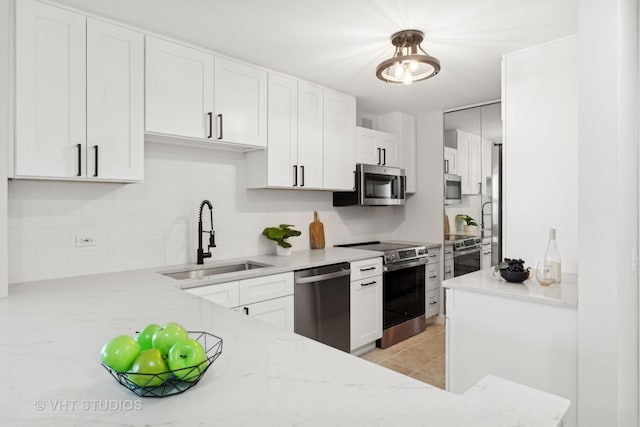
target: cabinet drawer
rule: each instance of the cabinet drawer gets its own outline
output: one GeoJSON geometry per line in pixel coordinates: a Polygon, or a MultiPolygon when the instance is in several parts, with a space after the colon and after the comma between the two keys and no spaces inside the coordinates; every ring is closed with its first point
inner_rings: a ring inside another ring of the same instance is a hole
{"type": "Polygon", "coordinates": [[[382,260],[381,256],[376,258],[352,262],[350,264],[351,271],[350,280],[354,281],[370,277],[382,275],[382,260]]]}
{"type": "Polygon", "coordinates": [[[437,262],[436,264],[430,264],[426,265],[426,275],[425,279],[426,283],[426,290],[431,290],[440,288],[439,265],[437,262]]]}
{"type": "Polygon", "coordinates": [[[444,252],[444,256],[445,260],[451,258],[453,258],[453,245],[445,245],[444,252]]]}
{"type": "Polygon", "coordinates": [[[428,250],[427,263],[430,264],[439,263],[439,250],[437,249],[430,249],[428,250]]]}
{"type": "Polygon", "coordinates": [[[444,280],[449,279],[454,277],[454,261],[455,260],[451,259],[449,260],[445,260],[444,267],[444,280]]]}
{"type": "Polygon", "coordinates": [[[440,310],[440,290],[429,290],[426,294],[425,317],[430,317],[439,314],[440,310]]]}
{"type": "Polygon", "coordinates": [[[292,272],[243,280],[240,281],[239,289],[240,295],[240,304],[248,304],[289,295],[293,295],[294,285],[294,277],[292,272]]]}
{"type": "Polygon", "coordinates": [[[240,304],[239,295],[239,282],[237,281],[218,284],[188,289],[186,289],[187,292],[226,307],[235,307],[240,304]]]}

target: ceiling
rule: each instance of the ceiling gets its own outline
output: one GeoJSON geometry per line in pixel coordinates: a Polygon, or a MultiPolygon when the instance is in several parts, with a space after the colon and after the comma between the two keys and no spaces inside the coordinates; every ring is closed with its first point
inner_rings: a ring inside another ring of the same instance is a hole
{"type": "Polygon", "coordinates": [[[374,113],[401,111],[416,113],[452,108],[500,98],[500,55],[561,37],[577,33],[578,0],[296,0],[57,0],[62,3],[144,29],[163,34],[274,70],[352,94],[357,97],[359,111],[374,113]],[[375,66],[393,53],[389,38],[392,33],[409,27],[425,32],[424,50],[441,61],[443,71],[434,78],[407,86],[382,82],[375,77],[375,66]]]}

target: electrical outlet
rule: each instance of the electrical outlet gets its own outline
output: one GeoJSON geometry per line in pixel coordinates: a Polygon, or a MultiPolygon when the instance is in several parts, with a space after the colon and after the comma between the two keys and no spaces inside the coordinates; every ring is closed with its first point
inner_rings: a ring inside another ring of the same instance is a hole
{"type": "Polygon", "coordinates": [[[91,235],[77,235],[75,239],[76,247],[93,247],[97,245],[97,242],[95,236],[91,235]]]}

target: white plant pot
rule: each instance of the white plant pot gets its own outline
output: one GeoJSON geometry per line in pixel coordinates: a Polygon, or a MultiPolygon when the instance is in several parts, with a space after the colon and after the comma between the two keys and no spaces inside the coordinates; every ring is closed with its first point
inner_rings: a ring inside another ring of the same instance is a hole
{"type": "Polygon", "coordinates": [[[292,252],[292,248],[291,247],[287,248],[284,248],[278,245],[276,245],[276,254],[279,256],[290,256],[292,252]]]}

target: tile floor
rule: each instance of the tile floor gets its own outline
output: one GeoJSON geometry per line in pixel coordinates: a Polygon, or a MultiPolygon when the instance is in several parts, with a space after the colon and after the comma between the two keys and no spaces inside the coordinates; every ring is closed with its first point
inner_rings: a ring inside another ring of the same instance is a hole
{"type": "Polygon", "coordinates": [[[443,389],[445,388],[445,328],[443,324],[434,324],[427,325],[423,332],[385,349],[376,348],[362,355],[363,359],[367,360],[443,389]]]}

